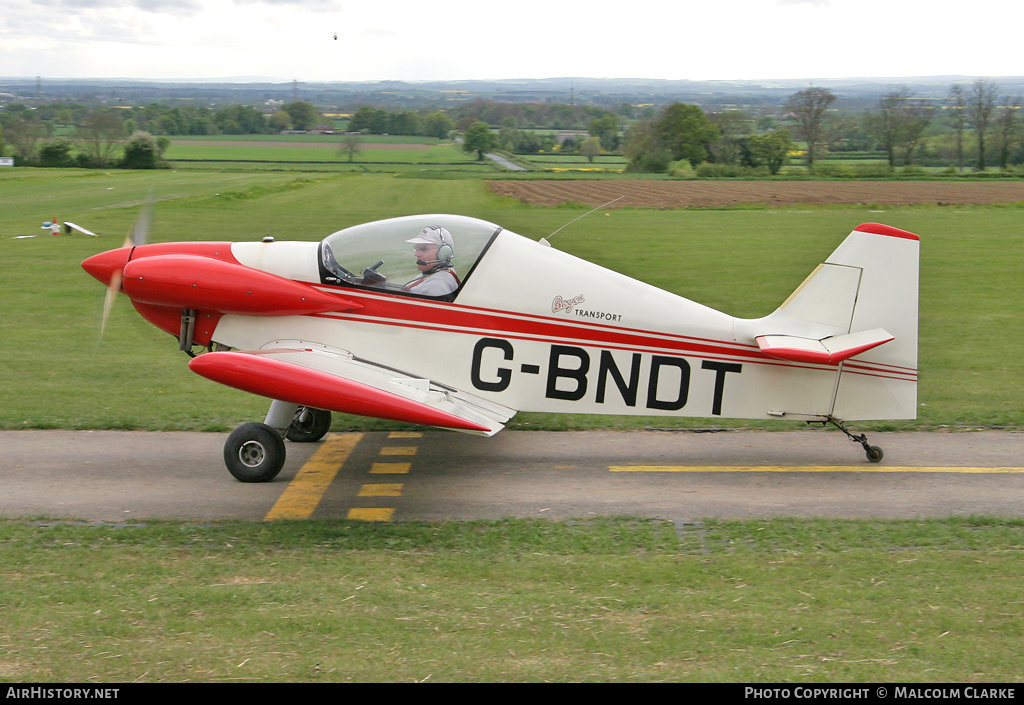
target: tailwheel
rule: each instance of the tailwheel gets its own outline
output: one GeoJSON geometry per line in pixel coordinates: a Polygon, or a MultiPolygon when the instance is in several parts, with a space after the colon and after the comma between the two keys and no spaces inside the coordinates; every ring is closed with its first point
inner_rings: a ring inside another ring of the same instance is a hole
{"type": "Polygon", "coordinates": [[[858,443],[863,447],[868,461],[874,463],[880,462],[884,456],[884,452],[879,446],[869,445],[866,434],[862,434],[856,435],[849,431],[841,420],[833,417],[828,417],[827,422],[832,424],[846,435],[851,440],[858,443]]]}
{"type": "Polygon", "coordinates": [[[240,482],[268,482],[276,477],[284,465],[286,454],[284,441],[278,432],[269,426],[259,423],[247,423],[235,429],[229,436],[224,447],[224,458],[228,471],[240,482]]]}
{"type": "Polygon", "coordinates": [[[292,421],[285,434],[286,439],[295,442],[314,442],[320,440],[330,429],[332,417],[331,412],[309,407],[299,406],[296,410],[292,421]]]}

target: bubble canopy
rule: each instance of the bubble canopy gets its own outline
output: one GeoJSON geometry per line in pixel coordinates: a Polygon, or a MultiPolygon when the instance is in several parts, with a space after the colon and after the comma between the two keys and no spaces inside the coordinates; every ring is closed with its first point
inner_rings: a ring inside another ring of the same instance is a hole
{"type": "MultiPolygon", "coordinates": [[[[331,234],[322,241],[319,248],[319,265],[321,281],[326,284],[362,287],[401,293],[405,285],[420,275],[413,246],[408,240],[415,238],[426,227],[439,226],[451,233],[455,255],[451,263],[461,282],[465,282],[495,236],[503,229],[499,226],[473,217],[443,214],[408,216],[376,221],[349,227],[331,234]]],[[[458,291],[442,298],[454,298],[458,291]]]]}

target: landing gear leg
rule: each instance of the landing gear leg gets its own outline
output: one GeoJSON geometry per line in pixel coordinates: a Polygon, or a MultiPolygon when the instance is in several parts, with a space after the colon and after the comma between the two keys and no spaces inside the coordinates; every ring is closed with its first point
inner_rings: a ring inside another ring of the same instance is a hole
{"type": "Polygon", "coordinates": [[[310,407],[298,406],[292,421],[285,434],[286,439],[295,442],[314,442],[320,440],[330,429],[332,418],[331,412],[310,407]]]}
{"type": "Polygon", "coordinates": [[[883,459],[884,455],[883,450],[878,446],[870,445],[865,434],[856,435],[850,432],[841,420],[833,417],[828,417],[827,422],[832,424],[846,435],[851,440],[860,444],[864,449],[868,460],[873,463],[878,463],[883,459]]]}
{"type": "Polygon", "coordinates": [[[283,438],[287,429],[291,425],[298,408],[297,404],[274,400],[271,405],[264,422],[267,425],[277,430],[283,438]]]}

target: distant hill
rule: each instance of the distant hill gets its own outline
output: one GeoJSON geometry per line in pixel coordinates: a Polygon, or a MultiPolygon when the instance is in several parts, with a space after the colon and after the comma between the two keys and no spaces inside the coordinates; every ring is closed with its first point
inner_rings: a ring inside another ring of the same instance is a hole
{"type": "MultiPolygon", "coordinates": [[[[954,82],[968,87],[977,77],[966,76],[718,81],[702,81],[626,78],[563,77],[530,79],[423,81],[308,82],[253,78],[212,80],[88,79],[34,77],[0,78],[0,106],[10,102],[45,101],[142,105],[154,102],[186,102],[205,105],[231,104],[261,104],[270,100],[281,101],[305,100],[319,105],[351,110],[365,104],[394,108],[449,107],[473,99],[508,101],[590,104],[609,108],[622,103],[658,105],[676,101],[695,103],[707,107],[738,105],[778,104],[797,91],[812,85],[829,87],[847,107],[873,104],[879,96],[898,86],[907,86],[917,98],[944,98],[954,82]]],[[[1002,95],[1024,95],[1024,77],[992,77],[1002,95]]]]}

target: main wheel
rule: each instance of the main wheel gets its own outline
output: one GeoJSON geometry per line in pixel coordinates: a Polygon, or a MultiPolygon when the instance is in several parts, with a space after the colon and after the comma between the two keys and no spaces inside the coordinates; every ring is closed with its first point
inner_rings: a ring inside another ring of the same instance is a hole
{"type": "Polygon", "coordinates": [[[884,456],[883,450],[878,446],[867,446],[866,452],[867,458],[871,463],[877,463],[881,461],[884,456]]]}
{"type": "Polygon", "coordinates": [[[294,418],[285,435],[288,440],[295,442],[314,442],[320,440],[330,429],[332,417],[331,412],[314,408],[299,406],[296,411],[294,418]]]}
{"type": "Polygon", "coordinates": [[[236,428],[229,436],[224,447],[224,458],[228,471],[240,482],[268,482],[278,475],[283,466],[286,455],[284,440],[274,429],[262,423],[249,423],[236,428]]]}

